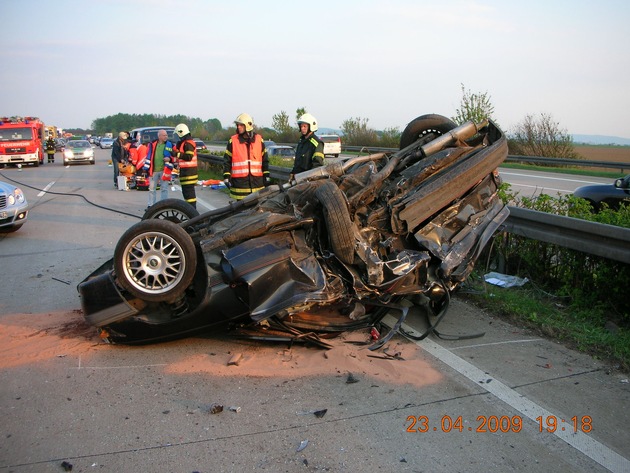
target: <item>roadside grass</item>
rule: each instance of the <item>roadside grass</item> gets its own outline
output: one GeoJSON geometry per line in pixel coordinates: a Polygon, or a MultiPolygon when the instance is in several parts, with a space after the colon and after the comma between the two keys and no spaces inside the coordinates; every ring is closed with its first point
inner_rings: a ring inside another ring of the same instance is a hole
{"type": "Polygon", "coordinates": [[[553,167],[524,164],[514,163],[507,163],[505,162],[501,164],[501,168],[508,168],[513,169],[528,170],[557,173],[575,175],[609,178],[614,179],[625,176],[627,174],[620,170],[620,172],[616,172],[596,170],[586,170],[582,168],[570,167],[553,167]]]}
{"type": "Polygon", "coordinates": [[[630,373],[630,329],[615,325],[607,314],[610,309],[603,305],[585,308],[574,304],[565,305],[565,302],[537,288],[527,287],[531,282],[522,287],[503,288],[486,284],[476,271],[469,279],[460,295],[481,308],[515,325],[527,328],[542,336],[556,340],[569,347],[592,356],[608,364],[611,368],[630,373]]]}

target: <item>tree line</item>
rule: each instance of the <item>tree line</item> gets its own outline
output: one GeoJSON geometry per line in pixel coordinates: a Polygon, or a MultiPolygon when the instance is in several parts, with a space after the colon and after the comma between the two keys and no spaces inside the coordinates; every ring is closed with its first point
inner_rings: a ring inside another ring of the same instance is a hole
{"type": "Polygon", "coordinates": [[[148,126],[158,126],[162,125],[175,127],[178,123],[186,123],[194,136],[203,139],[209,139],[216,133],[222,129],[222,123],[216,118],[205,120],[195,117],[190,117],[183,115],[138,114],[132,114],[118,113],[118,114],[96,119],[91,123],[91,133],[101,136],[106,133],[116,133],[120,131],[129,130],[136,128],[148,126]]]}

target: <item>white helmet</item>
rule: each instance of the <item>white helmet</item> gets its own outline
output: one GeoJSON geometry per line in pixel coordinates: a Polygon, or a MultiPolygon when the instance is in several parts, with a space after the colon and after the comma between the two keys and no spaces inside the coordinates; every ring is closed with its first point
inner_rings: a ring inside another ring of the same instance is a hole
{"type": "Polygon", "coordinates": [[[309,125],[311,130],[309,131],[314,132],[318,130],[318,127],[316,118],[312,115],[308,113],[304,113],[298,120],[298,125],[305,123],[309,125]]]}
{"type": "Polygon", "coordinates": [[[175,131],[178,137],[182,138],[184,136],[190,133],[189,129],[186,124],[183,124],[183,123],[176,126],[175,131]]]}
{"type": "Polygon", "coordinates": [[[253,131],[253,120],[251,116],[246,113],[242,113],[235,119],[234,123],[237,124],[241,124],[245,125],[245,130],[248,132],[253,131]]]}

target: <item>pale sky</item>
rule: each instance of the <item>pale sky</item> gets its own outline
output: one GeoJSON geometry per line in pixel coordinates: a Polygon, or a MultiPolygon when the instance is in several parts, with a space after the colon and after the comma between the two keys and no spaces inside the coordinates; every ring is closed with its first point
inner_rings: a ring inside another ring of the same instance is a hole
{"type": "Polygon", "coordinates": [[[303,107],[318,118],[320,127],[338,129],[347,118],[367,118],[369,128],[403,127],[416,116],[431,113],[454,116],[462,98],[461,84],[474,93],[487,93],[495,109],[495,118],[507,133],[527,115],[549,114],[567,133],[630,137],[630,2],[624,0],[579,1],[419,0],[256,1],[172,0],[56,0],[0,0],[2,39],[0,47],[0,116],[32,115],[60,128],[89,128],[94,119],[121,113],[181,114],[204,119],[218,118],[226,128],[240,112],[248,112],[259,126],[271,126],[273,114],[286,110],[293,123],[296,108],[303,107]]]}

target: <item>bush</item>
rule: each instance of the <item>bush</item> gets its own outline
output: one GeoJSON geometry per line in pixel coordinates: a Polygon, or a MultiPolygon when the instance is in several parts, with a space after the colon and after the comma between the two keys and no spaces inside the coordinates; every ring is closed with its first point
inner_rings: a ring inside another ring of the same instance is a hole
{"type": "MultiPolygon", "coordinates": [[[[630,285],[630,265],[551,244],[508,233],[497,234],[492,251],[496,251],[495,259],[500,262],[499,270],[504,273],[526,277],[546,291],[566,300],[577,311],[584,313],[590,311],[595,319],[607,318],[619,325],[630,329],[630,307],[627,303],[627,289],[630,285]]],[[[606,207],[597,213],[592,213],[591,208],[587,201],[573,196],[560,196],[556,198],[543,194],[533,198],[523,198],[519,200],[509,192],[509,185],[503,185],[500,194],[504,202],[528,209],[561,215],[630,228],[630,207],[622,205],[618,212],[606,207]]],[[[600,319],[595,323],[603,323],[600,319]]]]}
{"type": "Polygon", "coordinates": [[[551,115],[541,113],[539,118],[529,115],[526,116],[523,121],[516,125],[515,130],[511,133],[508,141],[509,145],[510,154],[524,156],[550,157],[570,159],[578,159],[579,155],[575,150],[573,145],[572,138],[565,130],[561,130],[558,123],[554,121],[551,115]]]}

